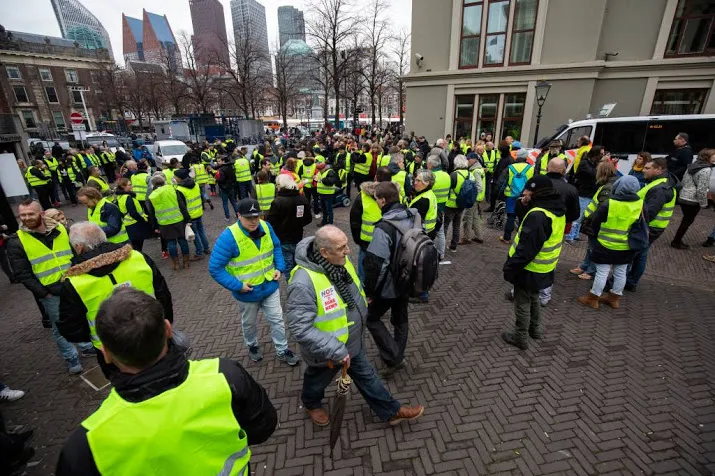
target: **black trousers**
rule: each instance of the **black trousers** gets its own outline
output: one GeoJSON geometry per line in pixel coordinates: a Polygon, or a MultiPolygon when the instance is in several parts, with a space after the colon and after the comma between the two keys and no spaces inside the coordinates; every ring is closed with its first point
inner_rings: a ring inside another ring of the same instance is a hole
{"type": "Polygon", "coordinates": [[[7,276],[11,283],[15,282],[14,276],[10,266],[10,263],[7,254],[7,243],[5,240],[0,246],[0,268],[7,276]]]}
{"type": "Polygon", "coordinates": [[[373,299],[368,307],[367,326],[375,341],[382,359],[389,366],[396,366],[403,361],[408,338],[408,309],[409,301],[407,296],[394,299],[383,299],[379,298],[373,299]],[[394,329],[394,335],[391,335],[381,318],[389,309],[391,313],[390,321],[394,329]]]}
{"type": "Polygon", "coordinates": [[[319,197],[317,191],[317,187],[304,187],[303,189],[305,197],[307,198],[313,209],[314,214],[319,213],[321,209],[319,197]]]}
{"type": "Polygon", "coordinates": [[[681,243],[684,236],[688,230],[690,226],[694,223],[695,219],[699,212],[701,207],[697,204],[681,203],[680,206],[683,213],[683,217],[680,224],[678,229],[673,239],[673,243],[681,243]]]}
{"type": "Polygon", "coordinates": [[[51,181],[50,184],[34,187],[34,189],[38,197],[38,199],[44,211],[48,209],[53,208],[51,197],[53,184],[51,181]]]}
{"type": "Polygon", "coordinates": [[[66,199],[70,200],[72,204],[77,204],[76,189],[74,183],[67,178],[61,182],[63,193],[66,199]]]}

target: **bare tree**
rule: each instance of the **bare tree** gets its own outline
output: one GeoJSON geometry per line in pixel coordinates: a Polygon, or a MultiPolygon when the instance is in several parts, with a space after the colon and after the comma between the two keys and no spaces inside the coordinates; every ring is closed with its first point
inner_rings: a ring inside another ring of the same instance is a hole
{"type": "Polygon", "coordinates": [[[368,51],[367,67],[363,71],[368,95],[370,102],[372,124],[374,126],[376,119],[375,105],[380,85],[378,75],[381,63],[386,57],[385,50],[391,35],[388,24],[388,22],[383,19],[388,17],[387,13],[388,7],[386,0],[371,0],[370,9],[368,14],[368,18],[365,22],[364,40],[363,43],[368,51]]]}
{"type": "Polygon", "coordinates": [[[144,81],[146,85],[145,95],[148,111],[151,113],[148,117],[151,125],[151,115],[153,115],[156,120],[161,119],[166,105],[166,100],[163,91],[163,83],[165,79],[165,74],[161,71],[149,71],[151,72],[141,73],[145,76],[144,81]]]}
{"type": "Polygon", "coordinates": [[[173,56],[173,52],[166,50],[163,60],[164,77],[161,86],[161,91],[166,104],[171,107],[173,114],[177,115],[181,114],[184,109],[186,101],[189,96],[188,87],[182,74],[178,73],[171,68],[174,61],[173,56]]]}
{"type": "Polygon", "coordinates": [[[127,109],[126,91],[125,78],[127,73],[114,63],[109,64],[102,64],[99,68],[98,75],[99,89],[103,92],[97,96],[100,103],[100,107],[109,111],[116,110],[119,117],[122,129],[126,129],[126,125],[124,122],[124,114],[127,109]]]}
{"type": "Polygon", "coordinates": [[[285,127],[289,127],[287,121],[289,104],[294,97],[298,95],[301,78],[299,76],[299,71],[298,67],[300,62],[309,60],[305,56],[291,52],[286,48],[277,47],[277,51],[274,56],[276,73],[276,83],[275,87],[269,90],[277,106],[279,116],[281,116],[285,127]]]}
{"type": "MultiPolygon", "coordinates": [[[[319,51],[324,51],[328,58],[329,72],[332,81],[332,89],[335,96],[336,107],[335,114],[335,128],[339,130],[340,112],[340,86],[345,77],[343,69],[346,57],[344,48],[357,20],[354,14],[350,12],[350,0],[311,0],[308,9],[314,13],[308,22],[307,29],[310,36],[315,42],[319,51]]],[[[326,94],[326,103],[328,98],[326,94]]]]}
{"type": "Polygon", "coordinates": [[[127,72],[125,79],[126,89],[126,106],[138,122],[140,129],[143,129],[143,120],[144,116],[147,112],[146,83],[144,76],[135,72],[127,72]]]}
{"type": "Polygon", "coordinates": [[[179,46],[186,65],[184,72],[190,95],[189,97],[194,107],[194,111],[204,114],[208,114],[213,100],[214,89],[212,84],[213,80],[213,72],[210,64],[205,65],[198,62],[189,36],[185,31],[179,32],[179,46]]]}
{"type": "Polygon", "coordinates": [[[326,121],[329,114],[329,96],[332,89],[332,83],[330,71],[330,56],[327,49],[323,48],[315,50],[311,60],[315,67],[311,69],[310,78],[312,83],[319,86],[323,94],[324,100],[322,105],[323,111],[323,116],[326,121]]]}
{"type": "Polygon", "coordinates": [[[354,34],[352,46],[347,50],[347,60],[345,68],[346,77],[345,82],[345,88],[344,88],[346,99],[349,103],[353,112],[353,120],[356,125],[359,119],[357,110],[359,106],[359,101],[366,88],[365,79],[363,73],[363,69],[364,57],[363,50],[360,46],[358,36],[354,34]]]}
{"type": "MultiPolygon", "coordinates": [[[[378,66],[376,70],[375,78],[377,106],[379,113],[379,127],[382,128],[383,116],[383,103],[389,93],[390,88],[389,87],[390,80],[392,76],[390,66],[387,61],[383,60],[378,66]]],[[[374,117],[374,111],[373,113],[373,119],[374,117]]]]}
{"type": "Polygon", "coordinates": [[[410,61],[410,33],[402,29],[393,40],[393,53],[396,59],[396,66],[394,80],[396,87],[398,96],[399,118],[399,123],[402,127],[404,120],[404,105],[406,90],[403,77],[409,73],[410,61]]]}

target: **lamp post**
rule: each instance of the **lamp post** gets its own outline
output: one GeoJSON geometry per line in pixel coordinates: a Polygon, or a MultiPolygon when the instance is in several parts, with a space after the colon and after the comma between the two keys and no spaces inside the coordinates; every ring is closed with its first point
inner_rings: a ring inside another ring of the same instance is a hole
{"type": "Polygon", "coordinates": [[[549,91],[551,87],[551,83],[544,81],[540,81],[535,84],[537,106],[538,105],[537,119],[534,137],[534,147],[537,144],[540,125],[540,121],[542,116],[542,108],[547,98],[549,91]]]}

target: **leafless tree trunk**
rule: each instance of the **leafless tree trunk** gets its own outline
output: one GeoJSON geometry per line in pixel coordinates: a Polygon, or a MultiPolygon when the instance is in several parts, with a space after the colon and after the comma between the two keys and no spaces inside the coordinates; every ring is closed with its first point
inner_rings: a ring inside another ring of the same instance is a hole
{"type": "Polygon", "coordinates": [[[403,77],[409,73],[410,61],[410,34],[403,29],[394,40],[394,45],[393,52],[397,60],[397,66],[395,80],[397,86],[399,114],[399,124],[403,127],[404,119],[404,105],[406,90],[403,77]]]}
{"type": "Polygon", "coordinates": [[[195,111],[204,114],[208,114],[212,102],[214,89],[212,84],[213,80],[212,76],[211,65],[199,65],[195,55],[190,37],[187,33],[183,31],[179,33],[179,44],[185,63],[185,76],[187,80],[191,100],[194,105],[195,111]]]}
{"type": "Polygon", "coordinates": [[[297,74],[299,62],[309,60],[303,56],[290,53],[288,50],[277,47],[277,52],[274,57],[276,73],[276,87],[269,89],[277,106],[279,116],[281,116],[285,127],[289,127],[287,120],[289,103],[299,92],[299,83],[300,79],[297,74]]]}
{"type": "Polygon", "coordinates": [[[375,104],[379,86],[378,73],[381,61],[385,60],[385,48],[391,36],[388,22],[386,22],[388,6],[386,0],[371,0],[368,17],[365,22],[364,39],[364,43],[368,52],[367,67],[363,72],[366,82],[370,104],[372,124],[374,127],[376,118],[375,104]]]}

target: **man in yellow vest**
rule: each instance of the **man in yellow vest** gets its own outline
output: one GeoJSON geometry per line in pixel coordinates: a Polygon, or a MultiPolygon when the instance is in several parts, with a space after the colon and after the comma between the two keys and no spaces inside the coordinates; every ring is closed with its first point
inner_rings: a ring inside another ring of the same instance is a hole
{"type": "MultiPolygon", "coordinates": [[[[246,198],[252,193],[251,164],[247,158],[239,155],[234,162],[236,185],[236,195],[239,200],[246,198]]],[[[262,155],[258,154],[260,158],[257,165],[259,171],[260,166],[260,160],[264,159],[262,155]]]]}
{"type": "Polygon", "coordinates": [[[675,176],[668,172],[668,158],[658,157],[645,164],[643,171],[646,184],[638,193],[644,201],[643,213],[649,226],[649,245],[645,248],[636,252],[632,265],[629,270],[625,287],[625,291],[635,291],[641,277],[645,273],[649,250],[652,245],[662,234],[669,224],[672,218],[677,197],[676,188],[679,182],[675,176]]]}
{"type": "Polygon", "coordinates": [[[316,188],[320,201],[322,212],[322,222],[316,226],[320,227],[329,224],[333,224],[334,215],[333,210],[333,203],[336,191],[339,187],[341,183],[339,176],[336,170],[330,167],[324,162],[318,162],[316,166],[318,176],[316,182],[316,188]]]}
{"type": "Polygon", "coordinates": [[[546,175],[548,171],[548,164],[551,159],[558,158],[562,159],[568,168],[568,160],[566,156],[562,151],[562,145],[560,141],[556,140],[550,143],[548,151],[537,158],[535,165],[535,174],[546,175]]]}
{"type": "Polygon", "coordinates": [[[110,148],[101,147],[101,153],[100,155],[101,163],[108,181],[110,184],[114,182],[116,178],[116,174],[115,169],[116,159],[115,155],[110,148]]]}
{"type": "Polygon", "coordinates": [[[528,337],[541,340],[539,291],[553,285],[555,269],[560,255],[565,227],[565,206],[559,192],[554,189],[551,181],[548,177],[537,175],[528,180],[524,189],[522,203],[529,208],[522,220],[516,237],[509,251],[509,256],[503,268],[504,279],[514,285],[514,305],[516,320],[514,332],[505,332],[502,337],[505,342],[522,350],[528,349],[528,337]]]}
{"type": "Polygon", "coordinates": [[[26,169],[25,176],[27,182],[37,196],[39,202],[44,210],[52,208],[52,190],[53,184],[51,174],[45,162],[40,160],[36,160],[26,169]]]}
{"type": "MultiPolygon", "coordinates": [[[[58,329],[61,335],[70,342],[83,342],[90,341],[97,350],[101,349],[101,342],[96,333],[96,316],[101,303],[112,295],[113,290],[119,287],[132,287],[143,291],[155,297],[162,305],[165,318],[173,323],[172,297],[162,275],[149,257],[135,250],[128,244],[116,244],[108,241],[104,232],[99,226],[91,222],[79,222],[72,226],[69,235],[70,242],[76,254],[72,259],[72,266],[67,270],[63,279],[60,297],[58,329]]],[[[106,363],[100,351],[97,355],[98,362],[104,374],[107,378],[118,369],[106,363]]]]}
{"type": "Polygon", "coordinates": [[[206,255],[210,253],[209,241],[206,235],[204,227],[203,218],[202,192],[198,184],[189,176],[189,172],[185,169],[178,169],[174,174],[174,179],[177,183],[176,190],[184,196],[186,203],[187,210],[191,219],[191,227],[195,235],[194,246],[195,244],[195,256],[190,260],[195,261],[202,259],[205,254],[206,255]]]}
{"type": "MultiPolygon", "coordinates": [[[[444,224],[444,217],[451,184],[451,178],[449,174],[442,169],[442,162],[439,155],[430,155],[427,161],[427,169],[431,171],[434,175],[435,181],[434,185],[432,189],[436,197],[438,208],[438,220],[444,224]]],[[[446,250],[446,244],[445,227],[440,225],[434,241],[437,249],[440,255],[440,259],[443,258],[446,250]]]]}
{"type": "Polygon", "coordinates": [[[265,391],[237,362],[222,358],[188,361],[184,350],[172,342],[173,330],[159,302],[149,295],[131,287],[120,287],[100,306],[96,320],[96,331],[102,342],[101,351],[106,361],[115,365],[119,370],[112,378],[113,388],[99,409],[82,422],[65,443],[55,471],[56,476],[112,474],[138,475],[145,474],[250,474],[250,446],[266,441],[277,427],[277,413],[265,391]]]}
{"type": "Polygon", "coordinates": [[[50,150],[45,150],[43,160],[45,164],[50,172],[52,178],[51,187],[51,197],[53,205],[56,207],[60,205],[59,200],[58,190],[60,187],[60,183],[58,173],[59,162],[57,158],[53,157],[50,150]]]}
{"type": "Polygon", "coordinates": [[[365,317],[367,313],[367,301],[360,280],[348,258],[350,251],[347,237],[339,228],[328,225],[317,231],[315,236],[304,239],[298,244],[296,252],[296,267],[290,279],[287,292],[286,319],[291,332],[301,346],[301,355],[307,365],[304,376],[301,400],[310,419],[316,426],[328,426],[331,420],[322,405],[326,387],[334,380],[333,376],[344,366],[365,400],[378,418],[393,425],[418,418],[424,413],[424,406],[403,406],[387,390],[367,357],[364,342],[365,317]]]}
{"type": "Polygon", "coordinates": [[[507,217],[503,234],[499,239],[502,243],[510,244],[516,218],[516,202],[520,196],[528,179],[534,176],[534,169],[532,165],[527,162],[528,152],[524,149],[519,149],[517,153],[516,163],[510,164],[502,173],[502,177],[498,180],[502,184],[499,191],[505,196],[506,209],[507,217]]]}
{"type": "MultiPolygon", "coordinates": [[[[65,271],[69,268],[73,254],[67,230],[64,226],[44,216],[44,212],[38,202],[27,200],[19,205],[18,214],[21,224],[19,231],[8,240],[7,253],[15,278],[27,288],[42,305],[50,321],[53,337],[66,363],[71,374],[77,374],[83,371],[76,348],[61,335],[57,326],[60,314],[60,294],[62,286],[61,279],[65,271]]],[[[78,345],[85,355],[94,355],[93,345],[86,339],[78,345]]]]}
{"type": "Polygon", "coordinates": [[[353,175],[356,188],[360,191],[360,186],[363,182],[372,181],[371,169],[373,162],[378,157],[373,157],[370,144],[366,143],[362,145],[362,153],[358,154],[351,154],[351,162],[354,163],[354,175],[353,175]]]}
{"type": "Polygon", "coordinates": [[[258,342],[257,315],[260,308],[271,327],[271,336],[276,349],[276,358],[292,367],[298,364],[298,358],[288,347],[279,292],[279,281],[285,265],[280,243],[270,224],[261,219],[260,205],[256,199],[248,198],[240,202],[238,208],[239,221],[225,230],[216,241],[209,263],[209,274],[221,285],[232,292],[233,297],[237,300],[242,322],[243,337],[251,361],[258,362],[264,358],[258,342]]]}
{"type": "Polygon", "coordinates": [[[491,192],[492,182],[496,166],[501,158],[500,151],[496,150],[493,142],[487,142],[483,152],[481,155],[483,162],[483,167],[485,172],[487,188],[485,191],[485,197],[491,197],[491,192]]]}
{"type": "Polygon", "coordinates": [[[477,152],[471,152],[467,155],[467,159],[469,166],[469,172],[476,185],[477,197],[476,201],[472,207],[464,210],[462,222],[462,227],[460,245],[465,245],[471,242],[483,243],[482,222],[480,203],[485,199],[486,195],[485,173],[481,163],[477,152]]]}

